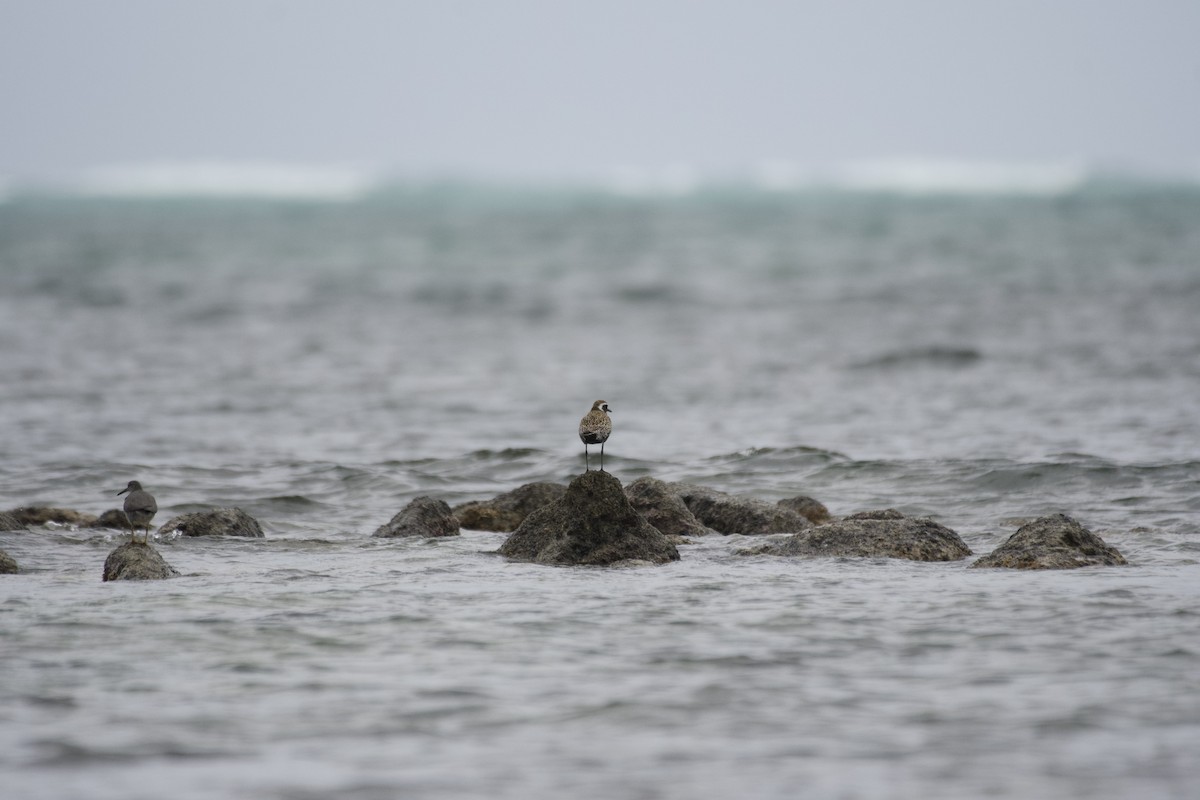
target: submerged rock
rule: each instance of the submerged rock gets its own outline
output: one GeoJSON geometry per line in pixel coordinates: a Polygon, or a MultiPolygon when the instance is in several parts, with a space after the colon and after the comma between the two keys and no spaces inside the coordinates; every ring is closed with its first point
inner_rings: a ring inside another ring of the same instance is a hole
{"type": "Polygon", "coordinates": [[[809,520],[795,511],[754,498],[742,497],[691,484],[676,483],[670,485],[702,524],[723,534],[736,534],[749,535],[799,532],[811,527],[809,520]]]}
{"type": "Polygon", "coordinates": [[[509,532],[516,530],[529,514],[541,507],[562,497],[566,490],[565,485],[548,482],[534,482],[523,486],[485,501],[473,501],[454,507],[453,512],[463,528],[486,531],[509,532]]]}
{"type": "Polygon", "coordinates": [[[562,498],[542,507],[528,516],[518,529],[509,536],[498,551],[505,556],[547,565],[612,565],[622,562],[645,562],[659,564],[680,559],[678,551],[668,538],[638,513],[628,499],[619,480],[604,471],[589,471],[572,480],[562,498]]]}
{"type": "Polygon", "coordinates": [[[0,574],[17,574],[19,570],[17,563],[7,552],[0,550],[0,574]]]}
{"type": "Polygon", "coordinates": [[[83,513],[70,509],[41,506],[31,506],[12,509],[9,513],[22,523],[19,527],[36,527],[44,525],[48,522],[79,527],[88,527],[97,519],[94,515],[83,513]]]}
{"type": "Polygon", "coordinates": [[[164,560],[157,550],[148,544],[127,542],[111,552],[106,559],[103,570],[103,581],[126,580],[154,580],[175,577],[180,574],[164,560]]]}
{"type": "Polygon", "coordinates": [[[0,512],[0,531],[13,531],[26,529],[27,527],[19,517],[11,512],[0,512]]]}
{"type": "Polygon", "coordinates": [[[820,525],[833,519],[826,506],[815,499],[807,496],[798,496],[778,501],[777,505],[800,514],[814,524],[820,525]]]}
{"type": "Polygon", "coordinates": [[[158,533],[164,535],[177,532],[182,536],[192,537],[207,536],[226,536],[250,538],[266,538],[258,521],[239,508],[229,507],[189,513],[174,517],[159,528],[158,533]]]}
{"type": "Polygon", "coordinates": [[[436,537],[457,536],[460,532],[460,521],[444,501],[423,496],[414,499],[387,523],[376,530],[373,536],[380,538],[413,537],[436,537]]]}
{"type": "Polygon", "coordinates": [[[929,519],[910,518],[892,509],[855,514],[838,521],[814,527],[784,540],[741,551],[744,556],[760,554],[801,557],[844,557],[897,558],[918,561],[949,561],[962,559],[971,554],[971,550],[955,532],[929,519]]]}
{"type": "Polygon", "coordinates": [[[1022,526],[1003,544],[991,553],[978,559],[970,566],[1018,569],[1068,569],[1091,566],[1128,564],[1126,560],[1117,549],[1108,545],[1099,537],[1065,514],[1056,514],[1037,519],[1022,526]]]}
{"type": "Polygon", "coordinates": [[[706,535],[715,532],[705,526],[698,520],[671,485],[661,480],[647,476],[638,479],[625,488],[625,494],[636,511],[642,515],[651,525],[667,536],[681,537],[706,535]]]}

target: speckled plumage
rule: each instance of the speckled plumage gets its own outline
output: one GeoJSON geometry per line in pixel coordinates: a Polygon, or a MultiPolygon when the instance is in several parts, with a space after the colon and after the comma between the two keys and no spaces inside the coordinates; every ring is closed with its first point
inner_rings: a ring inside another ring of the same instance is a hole
{"type": "Polygon", "coordinates": [[[585,446],[585,471],[591,469],[588,460],[588,445],[598,443],[601,447],[601,461],[600,470],[603,471],[603,446],[611,434],[612,426],[609,416],[610,410],[606,401],[598,400],[593,403],[591,410],[581,419],[579,427],[579,435],[585,446]]]}
{"type": "Polygon", "coordinates": [[[139,481],[131,480],[125,489],[121,490],[118,494],[129,493],[124,502],[123,509],[131,527],[131,541],[133,541],[137,528],[145,529],[145,537],[144,541],[148,541],[150,523],[157,511],[157,505],[154,497],[144,490],[139,481]]]}

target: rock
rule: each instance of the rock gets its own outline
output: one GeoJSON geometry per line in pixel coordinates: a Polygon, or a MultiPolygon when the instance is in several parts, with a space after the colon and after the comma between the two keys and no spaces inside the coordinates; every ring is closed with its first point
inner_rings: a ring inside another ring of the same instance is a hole
{"type": "Polygon", "coordinates": [[[1069,569],[1088,566],[1113,565],[1125,565],[1127,561],[1118,550],[1108,545],[1099,537],[1065,514],[1057,514],[1037,519],[1022,526],[1003,544],[991,553],[978,559],[970,566],[1018,569],[1069,569]]]}
{"type": "Polygon", "coordinates": [[[761,554],[803,557],[844,557],[899,558],[920,561],[949,561],[962,559],[971,554],[970,549],[955,532],[929,519],[909,518],[897,511],[889,509],[855,514],[841,520],[814,527],[781,541],[742,551],[743,556],[761,554]]]}
{"type": "Polygon", "coordinates": [[[508,532],[514,531],[531,512],[562,497],[566,490],[565,485],[548,482],[537,482],[524,485],[487,501],[475,501],[462,504],[453,509],[454,515],[458,517],[461,527],[473,530],[508,532]]]}
{"type": "Polygon", "coordinates": [[[22,521],[17,515],[11,512],[0,512],[0,531],[6,531],[25,530],[27,526],[22,521]]]}
{"type": "Polygon", "coordinates": [[[159,528],[158,533],[164,535],[177,532],[182,536],[192,537],[207,536],[227,536],[251,538],[265,538],[264,533],[258,521],[239,508],[218,508],[206,511],[187,513],[173,518],[159,528]]]}
{"type": "Polygon", "coordinates": [[[23,523],[22,527],[36,527],[44,525],[48,522],[79,527],[89,527],[97,518],[93,515],[87,514],[68,509],[39,506],[32,506],[13,509],[10,513],[23,523]]]}
{"type": "Polygon", "coordinates": [[[669,483],[647,476],[638,479],[625,488],[625,493],[631,504],[650,524],[669,537],[681,537],[705,535],[714,532],[699,521],[669,483]]]}
{"type": "Polygon", "coordinates": [[[124,511],[120,509],[109,509],[102,513],[89,527],[94,528],[105,528],[125,530],[131,530],[130,524],[124,511]]]}
{"type": "Polygon", "coordinates": [[[815,499],[807,496],[799,496],[778,501],[777,505],[799,513],[811,522],[817,525],[830,521],[832,517],[826,506],[815,499]]]}
{"type": "Polygon", "coordinates": [[[124,580],[154,580],[175,577],[180,574],[164,560],[157,550],[148,544],[128,542],[114,549],[106,559],[103,570],[103,581],[124,580]]]}
{"type": "Polygon", "coordinates": [[[372,536],[380,538],[413,537],[436,537],[457,536],[460,532],[460,522],[446,502],[425,496],[414,499],[385,525],[378,528],[372,536]]]}
{"type": "Polygon", "coordinates": [[[741,497],[691,484],[674,483],[669,485],[681,498],[693,514],[702,524],[723,534],[739,534],[748,535],[798,532],[811,527],[811,522],[795,511],[753,498],[741,497]]]}
{"type": "Polygon", "coordinates": [[[17,563],[7,552],[0,550],[0,574],[17,574],[19,570],[17,563]]]}
{"type": "Polygon", "coordinates": [[[589,471],[572,480],[562,498],[534,511],[502,545],[498,552],[508,557],[548,565],[609,565],[634,562],[660,564],[679,559],[678,551],[663,534],[638,513],[628,499],[619,480],[604,471],[589,471]]]}

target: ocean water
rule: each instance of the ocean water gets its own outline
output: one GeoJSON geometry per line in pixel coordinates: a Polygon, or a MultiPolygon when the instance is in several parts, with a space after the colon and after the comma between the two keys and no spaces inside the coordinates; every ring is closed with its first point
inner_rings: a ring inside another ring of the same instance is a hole
{"type": "Polygon", "coordinates": [[[861,191],[715,191],[629,197],[599,191],[427,186],[332,200],[15,196],[0,204],[0,510],[39,502],[100,514],[132,478],[157,495],[160,524],[179,512],[236,504],[263,523],[265,541],[159,540],[157,547],[184,577],[145,584],[102,584],[100,567],[119,535],[57,527],[0,535],[24,572],[0,579],[0,785],[15,798],[542,798],[1193,797],[1200,778],[1200,196],[1194,188],[1094,186],[1047,194],[912,195],[861,191]],[[939,520],[984,555],[1028,518],[1063,511],[1124,552],[1131,566],[1035,574],[877,560],[798,560],[737,556],[747,537],[705,537],[682,547],[680,562],[650,569],[560,569],[508,562],[493,554],[505,535],[470,530],[449,541],[372,540],[370,534],[415,496],[480,500],[534,480],[566,481],[584,467],[575,425],[597,397],[614,409],[605,466],[625,484],[646,474],[774,500],[811,494],[837,514],[887,507],[939,520]]]}

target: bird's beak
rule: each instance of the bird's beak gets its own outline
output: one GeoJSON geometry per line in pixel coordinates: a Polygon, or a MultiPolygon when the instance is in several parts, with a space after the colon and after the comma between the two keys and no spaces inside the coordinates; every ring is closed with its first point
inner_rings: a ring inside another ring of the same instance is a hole
{"type": "Polygon", "coordinates": [[[129,491],[129,490],[127,486],[126,488],[118,492],[117,495],[123,494],[129,491]]]}

